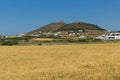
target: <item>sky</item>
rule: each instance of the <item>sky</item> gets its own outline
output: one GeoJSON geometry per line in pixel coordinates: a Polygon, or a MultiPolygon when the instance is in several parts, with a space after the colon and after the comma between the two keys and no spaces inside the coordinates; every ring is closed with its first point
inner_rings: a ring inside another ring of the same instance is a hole
{"type": "Polygon", "coordinates": [[[50,23],[55,22],[63,21],[67,23],[71,23],[76,21],[80,21],[98,25],[102,28],[109,30],[120,30],[120,0],[0,0],[0,34],[5,35],[14,35],[29,32],[50,23]]]}

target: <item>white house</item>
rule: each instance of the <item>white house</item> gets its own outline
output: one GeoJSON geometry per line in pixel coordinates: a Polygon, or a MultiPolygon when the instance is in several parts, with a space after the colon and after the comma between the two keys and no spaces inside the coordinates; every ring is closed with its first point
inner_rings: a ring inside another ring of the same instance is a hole
{"type": "Polygon", "coordinates": [[[116,32],[114,33],[109,33],[105,35],[105,40],[120,40],[120,33],[116,32]]]}
{"type": "Polygon", "coordinates": [[[17,37],[27,36],[26,35],[26,34],[18,34],[17,37]]]}
{"type": "Polygon", "coordinates": [[[104,34],[99,36],[98,36],[95,38],[105,40],[105,36],[107,35],[104,34]]]}
{"type": "Polygon", "coordinates": [[[118,32],[112,32],[110,33],[101,35],[95,38],[97,38],[97,39],[110,40],[120,40],[120,33],[118,32]]]}

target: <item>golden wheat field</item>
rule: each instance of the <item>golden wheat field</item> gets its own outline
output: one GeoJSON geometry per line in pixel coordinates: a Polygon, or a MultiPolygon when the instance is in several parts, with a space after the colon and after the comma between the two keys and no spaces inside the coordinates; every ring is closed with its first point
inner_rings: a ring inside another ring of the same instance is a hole
{"type": "Polygon", "coordinates": [[[0,80],[120,80],[120,43],[109,43],[105,44],[78,44],[64,45],[60,45],[42,46],[1,46],[0,49],[0,80]]]}

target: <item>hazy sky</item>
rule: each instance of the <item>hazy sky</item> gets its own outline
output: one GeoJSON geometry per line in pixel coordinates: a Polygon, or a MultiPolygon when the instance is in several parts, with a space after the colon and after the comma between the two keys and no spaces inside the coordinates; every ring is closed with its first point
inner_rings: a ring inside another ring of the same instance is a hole
{"type": "Polygon", "coordinates": [[[76,21],[84,21],[84,22],[96,24],[103,28],[110,30],[120,30],[120,0],[0,0],[0,34],[9,35],[15,35],[15,34],[28,32],[35,29],[52,22],[64,21],[68,23],[70,23],[76,21]]]}

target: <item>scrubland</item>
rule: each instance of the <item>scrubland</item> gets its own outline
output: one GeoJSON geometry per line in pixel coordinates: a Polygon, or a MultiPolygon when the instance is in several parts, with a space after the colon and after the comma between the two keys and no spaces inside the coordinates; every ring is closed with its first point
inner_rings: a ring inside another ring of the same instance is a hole
{"type": "Polygon", "coordinates": [[[109,43],[103,44],[97,43],[99,44],[81,44],[61,45],[41,46],[1,46],[0,49],[0,80],[120,80],[120,43],[109,43]]]}

